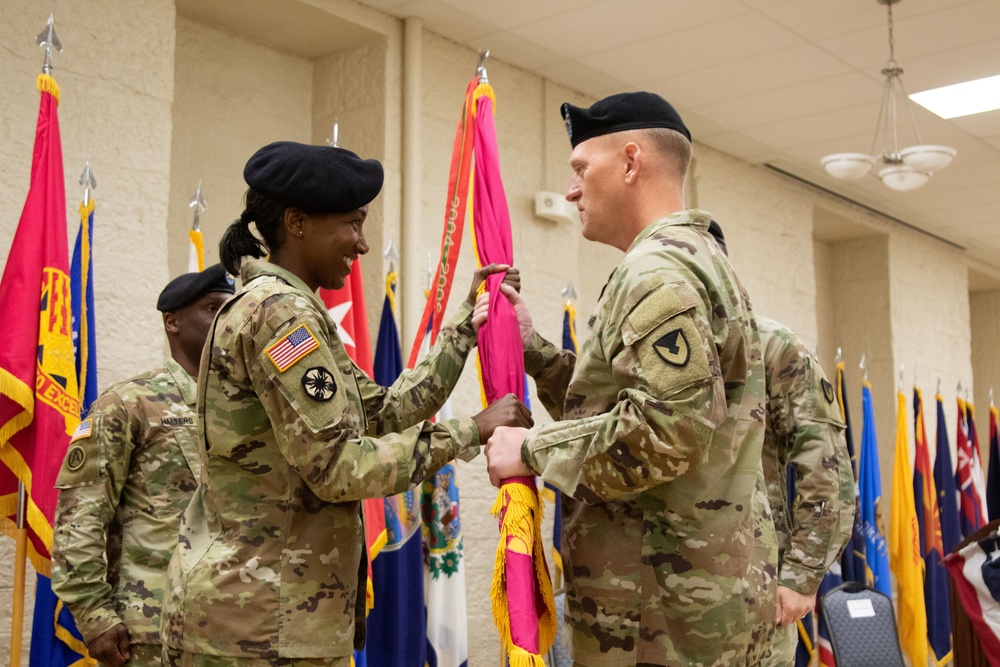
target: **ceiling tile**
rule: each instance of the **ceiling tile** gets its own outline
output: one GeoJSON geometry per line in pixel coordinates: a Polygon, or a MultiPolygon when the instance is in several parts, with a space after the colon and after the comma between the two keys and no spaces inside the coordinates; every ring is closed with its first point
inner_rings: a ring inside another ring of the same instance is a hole
{"type": "Polygon", "coordinates": [[[565,60],[564,57],[540,45],[507,31],[501,31],[467,40],[466,44],[475,50],[490,49],[491,57],[536,73],[542,74],[542,68],[565,60]]]}
{"type": "Polygon", "coordinates": [[[696,107],[696,111],[730,128],[737,129],[756,126],[794,118],[863,105],[871,110],[867,124],[874,131],[881,91],[880,86],[863,75],[853,72],[820,80],[815,80],[788,87],[727,100],[722,102],[696,107]]]}
{"type": "MultiPolygon", "coordinates": [[[[561,20],[570,20],[583,8],[607,0],[546,0],[542,2],[535,0],[503,0],[503,2],[484,2],[480,0],[441,0],[458,10],[471,14],[501,29],[507,29],[528,24],[548,18],[569,14],[561,20]]],[[[557,22],[561,19],[552,19],[557,22]]],[[[391,2],[395,0],[382,0],[391,2]]]]}
{"type": "Polygon", "coordinates": [[[512,31],[523,37],[543,44],[555,51],[572,58],[616,48],[622,48],[660,35],[682,31],[728,17],[732,18],[748,10],[735,0],[700,0],[696,3],[666,2],[662,0],[630,0],[624,3],[619,0],[605,0],[597,4],[590,4],[567,15],[551,17],[518,26],[512,31]]]}
{"type": "MultiPolygon", "coordinates": [[[[471,13],[453,7],[440,0],[416,0],[405,5],[402,13],[397,13],[398,16],[411,17],[420,17],[424,23],[424,29],[442,36],[448,39],[462,43],[479,36],[493,33],[497,30],[495,26],[471,13]]],[[[474,7],[469,8],[474,11],[474,7]]]]}
{"type": "Polygon", "coordinates": [[[989,111],[959,118],[952,119],[953,124],[967,132],[977,137],[988,137],[1000,134],[1000,110],[989,111]]]}
{"type": "Polygon", "coordinates": [[[594,50],[592,54],[578,58],[581,62],[619,78],[635,81],[642,81],[719,64],[804,43],[802,39],[760,14],[748,13],[701,25],[676,33],[603,51],[594,50]]]}
{"type": "Polygon", "coordinates": [[[693,107],[760,92],[772,90],[849,72],[849,67],[811,44],[801,44],[786,49],[743,58],[717,65],[646,82],[640,82],[640,87],[655,86],[670,91],[689,106],[693,107]]]}
{"type": "Polygon", "coordinates": [[[960,47],[941,53],[910,59],[905,64],[904,83],[908,92],[912,93],[943,86],[1000,74],[1000,38],[960,47]]]}

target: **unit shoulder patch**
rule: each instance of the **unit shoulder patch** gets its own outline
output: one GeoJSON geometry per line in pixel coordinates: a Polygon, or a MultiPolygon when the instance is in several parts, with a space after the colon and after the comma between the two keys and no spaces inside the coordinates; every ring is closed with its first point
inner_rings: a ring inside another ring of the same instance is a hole
{"type": "Polygon", "coordinates": [[[677,328],[662,336],[653,343],[654,349],[659,357],[669,364],[679,367],[686,366],[690,358],[690,347],[686,336],[681,328],[677,328]]]}
{"type": "Polygon", "coordinates": [[[832,404],[835,399],[835,394],[834,389],[832,385],[826,378],[822,378],[821,382],[821,386],[824,396],[828,403],[832,404]]]}
{"type": "Polygon", "coordinates": [[[331,400],[337,392],[337,386],[334,377],[331,372],[324,367],[319,366],[308,369],[303,376],[301,382],[306,395],[316,401],[325,402],[331,400]]]}

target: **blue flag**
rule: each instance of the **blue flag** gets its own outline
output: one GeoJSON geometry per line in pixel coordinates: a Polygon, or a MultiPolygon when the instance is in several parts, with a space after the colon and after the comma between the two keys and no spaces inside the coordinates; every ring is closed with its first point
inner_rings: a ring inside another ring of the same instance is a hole
{"type": "MultiPolygon", "coordinates": [[[[356,665],[374,667],[423,667],[427,663],[424,588],[424,568],[422,547],[420,506],[418,490],[409,491],[384,499],[387,536],[387,542],[372,563],[372,573],[376,604],[367,617],[367,639],[362,658],[356,654],[356,665]]],[[[374,358],[374,381],[383,386],[390,386],[402,372],[403,363],[398,330],[395,319],[395,296],[396,274],[392,271],[386,278],[386,290],[374,358]]]]}
{"type": "Polygon", "coordinates": [[[923,586],[928,640],[935,661],[940,665],[951,660],[952,652],[950,609],[950,598],[948,584],[948,574],[942,561],[945,555],[943,546],[938,497],[929,461],[929,445],[927,441],[923,410],[922,392],[914,388],[914,415],[915,453],[913,482],[915,506],[920,544],[920,551],[925,567],[923,586]]]}
{"type": "Polygon", "coordinates": [[[880,505],[882,500],[881,480],[877,438],[875,429],[874,412],[870,385],[866,381],[863,388],[863,427],[859,468],[859,498],[862,523],[866,541],[866,556],[867,564],[872,576],[872,584],[874,588],[890,597],[892,596],[887,545],[881,527],[885,523],[880,505]]]}
{"type": "MultiPolygon", "coordinates": [[[[92,247],[94,215],[94,203],[92,199],[80,208],[81,224],[75,244],[70,269],[70,285],[72,316],[72,328],[77,375],[80,383],[79,389],[81,418],[85,416],[98,394],[95,330],[92,247]]],[[[86,654],[86,646],[71,614],[52,592],[50,577],[38,573],[36,580],[36,591],[30,652],[30,667],[62,667],[81,664],[86,654]]]]}
{"type": "Polygon", "coordinates": [[[938,505],[941,527],[942,543],[945,555],[951,553],[962,539],[958,505],[958,492],[955,482],[955,469],[952,463],[942,396],[936,395],[936,416],[937,420],[936,439],[936,458],[934,466],[934,479],[938,497],[938,505]]]}

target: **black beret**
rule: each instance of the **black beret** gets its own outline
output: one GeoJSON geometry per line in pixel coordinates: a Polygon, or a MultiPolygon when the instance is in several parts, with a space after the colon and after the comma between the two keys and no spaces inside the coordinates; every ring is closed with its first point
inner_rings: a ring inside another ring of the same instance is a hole
{"type": "Polygon", "coordinates": [[[691,140],[691,135],[673,106],[657,94],[646,92],[633,92],[612,95],[601,100],[586,109],[566,103],[561,106],[561,111],[571,143],[574,148],[579,144],[591,138],[612,133],[629,130],[655,128],[666,128],[676,130],[691,140]]]}
{"type": "Polygon", "coordinates": [[[157,303],[157,310],[161,312],[174,312],[187,306],[209,293],[219,292],[231,294],[235,294],[235,283],[234,279],[221,264],[215,264],[200,272],[186,273],[172,280],[163,290],[160,294],[157,303]]]}
{"type": "Polygon", "coordinates": [[[244,178],[249,186],[284,205],[300,209],[309,213],[343,213],[353,211],[371,202],[380,192],[384,178],[382,165],[375,159],[364,160],[351,151],[341,148],[311,145],[283,141],[270,144],[258,150],[247,162],[244,169],[244,178]]]}
{"type": "Polygon", "coordinates": [[[715,220],[711,220],[707,230],[724,252],[724,253],[728,255],[728,251],[725,238],[721,227],[715,220]]]}

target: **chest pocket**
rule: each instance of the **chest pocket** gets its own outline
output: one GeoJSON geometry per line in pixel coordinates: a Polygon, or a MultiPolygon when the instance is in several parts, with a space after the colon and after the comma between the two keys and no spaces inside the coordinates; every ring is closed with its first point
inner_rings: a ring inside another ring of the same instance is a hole
{"type": "Polygon", "coordinates": [[[713,376],[711,360],[716,358],[714,344],[707,332],[707,323],[699,321],[697,306],[700,301],[695,291],[685,283],[678,283],[641,286],[645,289],[623,320],[621,333],[624,347],[613,363],[615,374],[622,378],[636,378],[645,386],[640,387],[656,398],[667,398],[690,386],[706,381],[713,376]]]}
{"type": "Polygon", "coordinates": [[[185,454],[194,451],[195,425],[183,422],[188,419],[195,420],[191,416],[183,418],[162,417],[167,420],[175,419],[179,423],[163,422],[150,428],[145,446],[134,451],[129,475],[134,479],[136,474],[141,475],[148,497],[148,506],[154,515],[160,517],[176,515],[185,509],[197,485],[197,480],[185,454]]]}

